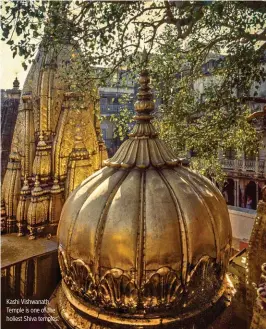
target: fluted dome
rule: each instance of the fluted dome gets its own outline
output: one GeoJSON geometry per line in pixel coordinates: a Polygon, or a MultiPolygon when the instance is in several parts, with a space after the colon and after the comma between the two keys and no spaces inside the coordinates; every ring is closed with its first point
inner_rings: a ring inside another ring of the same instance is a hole
{"type": "Polygon", "coordinates": [[[113,157],[106,161],[106,167],[91,176],[80,184],[71,194],[65,204],[61,216],[58,232],[60,265],[63,278],[62,292],[67,298],[61,302],[60,312],[67,321],[71,321],[65,310],[65,303],[69,303],[87,315],[109,322],[121,324],[123,328],[132,325],[132,321],[144,326],[151,321],[154,325],[174,322],[194,315],[206,309],[222,296],[224,289],[224,278],[228,264],[231,242],[231,227],[226,204],[219,190],[207,179],[182,166],[180,162],[157,136],[155,129],[150,122],[154,104],[150,90],[148,72],[143,71],[140,78],[140,87],[136,106],[136,124],[128,138],[113,157]]]}

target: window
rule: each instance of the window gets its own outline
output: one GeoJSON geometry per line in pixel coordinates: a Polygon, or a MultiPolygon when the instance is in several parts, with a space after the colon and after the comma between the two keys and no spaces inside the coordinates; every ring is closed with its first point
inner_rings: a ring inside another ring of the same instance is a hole
{"type": "Polygon", "coordinates": [[[254,153],[246,153],[245,151],[244,157],[245,155],[245,160],[251,160],[255,161],[256,159],[256,154],[254,153]]]}
{"type": "Polygon", "coordinates": [[[107,105],[107,98],[103,97],[101,98],[100,99],[100,105],[107,105]]]}
{"type": "Polygon", "coordinates": [[[236,152],[233,148],[229,147],[231,148],[227,148],[224,153],[225,158],[233,160],[234,158],[235,160],[236,152]]]}

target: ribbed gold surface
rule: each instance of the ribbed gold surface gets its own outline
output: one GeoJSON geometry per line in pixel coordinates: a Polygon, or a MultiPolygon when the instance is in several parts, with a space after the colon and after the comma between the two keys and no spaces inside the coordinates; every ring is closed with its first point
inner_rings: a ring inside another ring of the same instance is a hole
{"type": "Polygon", "coordinates": [[[59,258],[66,296],[71,296],[70,304],[76,298],[83,301],[89,315],[93,305],[116,313],[112,321],[122,313],[131,320],[135,317],[166,318],[173,316],[182,319],[187,313],[192,314],[198,313],[209,305],[211,300],[216,300],[220,294],[229,259],[231,242],[231,227],[225,201],[218,189],[207,179],[183,167],[180,162],[157,136],[156,132],[150,121],[153,108],[152,94],[148,85],[149,79],[145,70],[140,79],[141,86],[136,106],[137,122],[130,135],[114,156],[106,162],[107,167],[97,172],[81,183],[69,197],[63,208],[58,230],[59,248],[59,258]]]}

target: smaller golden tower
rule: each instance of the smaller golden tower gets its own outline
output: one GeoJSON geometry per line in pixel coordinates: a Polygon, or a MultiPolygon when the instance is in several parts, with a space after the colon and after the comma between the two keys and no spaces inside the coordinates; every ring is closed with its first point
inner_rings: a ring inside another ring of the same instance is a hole
{"type": "Polygon", "coordinates": [[[84,144],[81,134],[81,130],[79,125],[77,125],[76,130],[74,146],[71,153],[70,153],[68,165],[66,182],[65,189],[65,198],[67,198],[70,193],[87,177],[93,173],[93,169],[91,164],[90,155],[84,144]]]}
{"type": "Polygon", "coordinates": [[[42,130],[39,136],[39,141],[37,145],[36,154],[33,164],[33,175],[38,175],[40,179],[41,182],[46,182],[49,180],[51,173],[51,146],[49,145],[45,142],[43,133],[42,130]]]}
{"type": "Polygon", "coordinates": [[[31,193],[31,199],[28,210],[27,218],[29,233],[30,231],[29,239],[35,239],[38,233],[42,232],[44,228],[44,224],[48,221],[49,199],[49,195],[48,197],[46,190],[45,192],[40,185],[39,177],[37,176],[36,175],[35,180],[34,188],[31,193]]]}
{"type": "Polygon", "coordinates": [[[3,182],[2,191],[3,199],[5,208],[6,216],[6,233],[10,233],[14,231],[16,227],[16,212],[18,204],[20,192],[21,184],[21,160],[17,150],[17,143],[13,147],[12,153],[10,154],[6,172],[3,182]]]}
{"type": "Polygon", "coordinates": [[[23,186],[20,193],[20,197],[18,205],[16,217],[17,221],[18,231],[18,236],[23,236],[27,225],[27,213],[30,202],[31,191],[30,190],[29,186],[28,179],[25,177],[23,186]]]}
{"type": "Polygon", "coordinates": [[[54,179],[53,185],[50,191],[49,213],[49,218],[50,226],[52,226],[56,229],[54,231],[56,230],[59,220],[61,212],[64,202],[63,188],[59,185],[59,181],[57,175],[54,179]]]}
{"type": "MultiPolygon", "coordinates": [[[[71,62],[74,49],[70,44],[62,44],[56,49],[52,49],[47,52],[41,47],[24,83],[13,135],[12,146],[13,153],[10,155],[8,167],[4,177],[2,189],[2,213],[6,214],[2,220],[2,233],[14,233],[18,231],[19,236],[29,233],[28,226],[31,230],[30,238],[36,237],[38,232],[42,232],[42,235],[56,233],[56,228],[64,200],[64,188],[66,185],[66,195],[73,189],[86,177],[101,167],[101,160],[107,156],[103,146],[98,147],[98,140],[96,134],[96,125],[99,133],[99,103],[94,101],[98,90],[94,84],[87,85],[87,90],[83,93],[76,92],[76,86],[72,86],[65,80],[66,68],[65,62],[71,62]],[[25,191],[21,191],[23,179],[26,175],[28,182],[28,186],[25,191]],[[78,123],[82,123],[80,136],[74,137],[76,133],[75,128],[78,123]],[[29,186],[30,191],[34,190],[28,200],[27,195],[29,186]],[[35,176],[38,176],[38,181],[34,187],[35,176]],[[103,149],[100,156],[99,148],[103,149]],[[38,212],[40,219],[36,218],[38,212]]],[[[14,83],[14,90],[18,87],[17,79],[14,83]]],[[[16,94],[20,94],[16,89],[16,94]]]]}

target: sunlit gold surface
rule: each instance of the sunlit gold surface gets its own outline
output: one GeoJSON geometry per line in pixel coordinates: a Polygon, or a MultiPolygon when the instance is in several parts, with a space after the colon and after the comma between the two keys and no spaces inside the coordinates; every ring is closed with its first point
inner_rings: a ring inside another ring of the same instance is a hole
{"type": "MultiPolygon", "coordinates": [[[[139,96],[136,106],[137,116],[137,123],[129,137],[120,148],[111,160],[106,161],[107,167],[97,172],[88,178],[70,195],[63,208],[58,230],[60,267],[63,278],[63,290],[69,302],[83,312],[97,317],[98,313],[93,313],[94,306],[100,307],[105,321],[114,323],[123,317],[127,318],[126,326],[134,323],[137,318],[150,319],[155,326],[172,317],[176,320],[185,318],[187,314],[197,314],[208,307],[211,301],[217,300],[220,296],[228,263],[231,244],[231,227],[225,201],[217,188],[207,179],[183,167],[163,142],[158,139],[156,132],[150,121],[153,105],[148,76],[146,71],[141,74],[139,96]]],[[[62,307],[66,320],[73,325],[71,318],[68,318],[62,307]]],[[[63,296],[63,303],[68,303],[63,296]]],[[[78,328],[83,328],[79,323],[78,328]]]]}
{"type": "Polygon", "coordinates": [[[27,223],[27,213],[30,202],[30,198],[31,192],[27,178],[25,178],[23,186],[20,192],[20,197],[17,209],[16,219],[18,224],[18,235],[20,236],[24,235],[25,227],[27,223]]]}
{"type": "Polygon", "coordinates": [[[55,233],[64,200],[64,196],[78,186],[86,177],[102,167],[102,162],[107,154],[102,141],[98,140],[100,135],[98,119],[99,109],[97,90],[94,86],[88,86],[88,91],[83,94],[69,91],[69,86],[63,78],[65,71],[65,63],[70,61],[73,51],[70,45],[61,45],[60,49],[53,49],[46,54],[41,48],[31,68],[24,85],[12,142],[12,151],[2,188],[2,210],[6,215],[3,232],[9,233],[19,231],[19,236],[30,233],[30,238],[35,238],[40,232],[46,232],[45,234],[55,233]],[[80,124],[80,138],[82,138],[82,151],[75,138],[77,124],[80,124]],[[27,179],[29,191],[23,191],[23,178],[27,179]],[[33,186],[38,175],[38,186],[33,186]],[[83,151],[86,155],[80,156],[83,151]]]}
{"type": "Polygon", "coordinates": [[[254,307],[252,321],[250,329],[266,329],[266,263],[265,263],[261,266],[261,270],[262,270],[260,279],[259,284],[257,288],[257,296],[254,307]]]}
{"type": "Polygon", "coordinates": [[[262,190],[262,200],[259,201],[257,208],[257,213],[251,235],[248,248],[248,254],[246,266],[246,270],[247,297],[247,304],[250,317],[251,317],[256,297],[257,297],[257,287],[260,281],[261,273],[261,267],[263,263],[266,263],[266,186],[264,186],[262,190]]]}
{"type": "Polygon", "coordinates": [[[84,177],[90,176],[94,171],[91,162],[90,155],[84,144],[83,139],[81,135],[80,126],[77,126],[76,130],[74,146],[69,156],[67,176],[66,180],[65,195],[66,199],[72,191],[84,180],[84,177]]]}
{"type": "Polygon", "coordinates": [[[6,216],[6,223],[5,225],[7,233],[11,233],[16,227],[16,213],[19,200],[21,184],[21,166],[20,157],[17,150],[17,146],[14,144],[10,155],[6,173],[3,180],[2,191],[2,196],[3,202],[2,206],[6,209],[2,211],[4,211],[6,216]]]}

